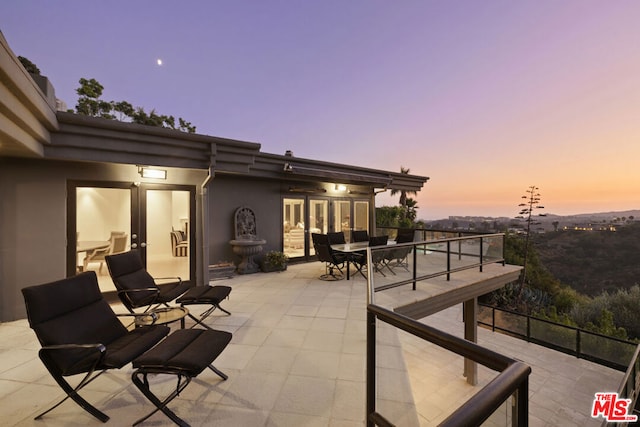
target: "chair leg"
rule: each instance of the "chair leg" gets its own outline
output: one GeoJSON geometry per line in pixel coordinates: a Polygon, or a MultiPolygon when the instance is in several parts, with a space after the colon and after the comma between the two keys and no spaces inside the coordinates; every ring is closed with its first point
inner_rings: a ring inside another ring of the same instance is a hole
{"type": "Polygon", "coordinates": [[[102,422],[105,423],[110,419],[110,417],[92,405],[83,398],[78,393],[82,388],[94,380],[105,371],[101,371],[92,377],[94,371],[88,372],[78,385],[74,388],[65,380],[63,376],[54,371],[52,371],[44,360],[43,361],[45,365],[54,379],[67,395],[60,401],[45,411],[41,413],[34,418],[36,420],[40,419],[48,413],[59,406],[69,398],[70,398],[83,409],[102,422]]]}
{"type": "MultiPolygon", "coordinates": [[[[199,324],[204,327],[208,329],[212,329],[208,325],[204,324],[204,320],[210,316],[216,308],[219,309],[228,315],[231,315],[231,313],[225,309],[220,306],[219,303],[211,303],[211,307],[201,314],[199,318],[195,317],[194,315],[189,312],[187,315],[196,322],[191,328],[192,328],[199,324]]],[[[184,329],[185,327],[184,317],[181,321],[181,328],[184,329]]],[[[184,303],[182,306],[184,307],[184,303]]],[[[189,305],[191,304],[186,304],[189,305]]]]}
{"type": "Polygon", "coordinates": [[[208,365],[208,368],[212,370],[214,372],[224,380],[228,380],[228,376],[224,373],[216,368],[212,365],[208,365]]]}
{"type": "Polygon", "coordinates": [[[141,423],[160,410],[176,424],[182,427],[189,427],[189,424],[183,420],[167,407],[167,404],[177,397],[180,393],[191,381],[191,377],[187,376],[184,376],[184,381],[182,381],[183,375],[178,375],[178,383],[176,389],[162,401],[152,392],[147,377],[147,373],[136,371],[132,375],[132,381],[137,387],[156,407],[152,412],[136,421],[132,424],[135,426],[141,423]]]}

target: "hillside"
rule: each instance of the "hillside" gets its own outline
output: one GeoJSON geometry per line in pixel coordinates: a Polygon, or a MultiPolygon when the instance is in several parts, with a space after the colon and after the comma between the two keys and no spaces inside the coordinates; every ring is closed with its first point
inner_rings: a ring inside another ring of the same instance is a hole
{"type": "Polygon", "coordinates": [[[635,284],[640,284],[640,223],[635,223],[623,227],[619,227],[617,232],[594,231],[571,231],[549,232],[536,235],[533,243],[542,263],[557,279],[582,293],[593,296],[597,295],[604,291],[612,291],[618,288],[629,288],[635,284]]]}

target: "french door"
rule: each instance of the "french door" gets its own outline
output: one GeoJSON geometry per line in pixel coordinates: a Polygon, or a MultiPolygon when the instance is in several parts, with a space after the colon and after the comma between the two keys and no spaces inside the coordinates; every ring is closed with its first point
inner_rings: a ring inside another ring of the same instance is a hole
{"type": "Polygon", "coordinates": [[[283,252],[291,258],[306,259],[315,255],[315,251],[311,243],[311,233],[326,233],[329,229],[329,199],[325,198],[304,197],[283,198],[283,252]]]}
{"type": "Polygon", "coordinates": [[[67,257],[67,275],[71,276],[88,269],[97,272],[101,292],[116,291],[104,261],[104,254],[121,252],[133,249],[139,250],[146,269],[153,277],[179,277],[186,282],[195,279],[195,231],[191,224],[195,216],[195,186],[186,186],[142,183],[137,185],[120,182],[68,182],[67,257]]]}
{"type": "Polygon", "coordinates": [[[318,233],[325,234],[329,231],[343,231],[346,239],[350,240],[351,230],[369,230],[369,201],[361,200],[326,198],[321,198],[309,196],[283,198],[283,250],[290,258],[307,259],[315,255],[311,237],[311,233],[318,233]]]}
{"type": "Polygon", "coordinates": [[[333,207],[332,212],[332,231],[337,232],[342,231],[345,236],[345,240],[349,243],[352,230],[369,230],[369,202],[364,200],[338,199],[332,202],[333,207]]]}

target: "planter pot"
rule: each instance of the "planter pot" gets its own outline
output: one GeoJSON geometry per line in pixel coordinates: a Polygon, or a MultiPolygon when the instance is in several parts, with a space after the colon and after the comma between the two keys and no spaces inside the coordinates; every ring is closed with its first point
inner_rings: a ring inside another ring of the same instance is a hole
{"type": "Polygon", "coordinates": [[[263,262],[262,264],[261,262],[261,269],[263,272],[267,272],[284,271],[287,269],[287,265],[282,266],[276,265],[271,265],[273,264],[267,262],[263,262]]]}

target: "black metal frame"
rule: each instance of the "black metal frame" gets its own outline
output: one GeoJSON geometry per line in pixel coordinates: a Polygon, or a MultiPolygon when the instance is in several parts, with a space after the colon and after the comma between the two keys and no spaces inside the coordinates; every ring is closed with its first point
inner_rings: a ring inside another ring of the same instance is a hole
{"type": "Polygon", "coordinates": [[[528,378],[532,370],[528,365],[482,347],[472,342],[448,334],[404,316],[373,304],[367,304],[367,326],[366,423],[368,427],[378,426],[392,426],[392,423],[376,411],[376,327],[377,319],[478,363],[501,373],[439,425],[444,426],[479,425],[491,416],[503,403],[508,397],[515,394],[516,398],[513,420],[515,425],[524,427],[528,426],[528,378]]]}
{"type": "MultiPolygon", "coordinates": [[[[156,408],[151,412],[133,423],[133,426],[140,424],[157,412],[161,411],[176,424],[183,427],[187,427],[190,425],[175,414],[167,405],[177,397],[190,383],[195,376],[190,374],[187,370],[177,368],[164,367],[160,368],[140,368],[134,371],[131,377],[134,384],[156,408]],[[162,374],[175,375],[177,378],[177,384],[175,390],[167,396],[164,400],[160,400],[151,390],[147,375],[150,374],[162,374]]],[[[212,365],[208,365],[209,368],[224,380],[228,380],[228,376],[216,368],[212,365]]]]}
{"type": "Polygon", "coordinates": [[[480,303],[479,306],[486,309],[490,309],[492,314],[490,323],[478,320],[478,324],[489,328],[494,332],[500,332],[548,348],[602,365],[620,371],[625,371],[628,366],[590,354],[584,352],[581,344],[582,336],[592,336],[624,345],[628,345],[631,350],[637,348],[637,343],[630,341],[608,336],[567,325],[501,308],[495,307],[485,304],[480,303]],[[556,344],[534,337],[531,332],[531,321],[533,321],[551,325],[575,333],[575,344],[573,348],[566,347],[556,344]],[[496,311],[507,313],[512,316],[518,317],[526,319],[526,333],[522,333],[518,331],[505,328],[496,325],[495,316],[496,311]]]}
{"type": "Polygon", "coordinates": [[[90,344],[84,345],[68,344],[68,345],[43,346],[39,351],[39,357],[58,385],[62,388],[66,395],[63,399],[35,417],[35,420],[41,419],[45,415],[59,406],[69,398],[70,398],[86,411],[105,424],[111,418],[88,402],[78,394],[79,391],[94,380],[98,378],[105,370],[100,370],[96,373],[96,368],[102,361],[105,355],[106,349],[104,345],[100,344],[90,344]],[[76,387],[71,386],[66,380],[56,364],[51,357],[51,353],[56,351],[74,349],[79,349],[81,348],[97,350],[96,360],[91,369],[86,374],[76,387]]]}

